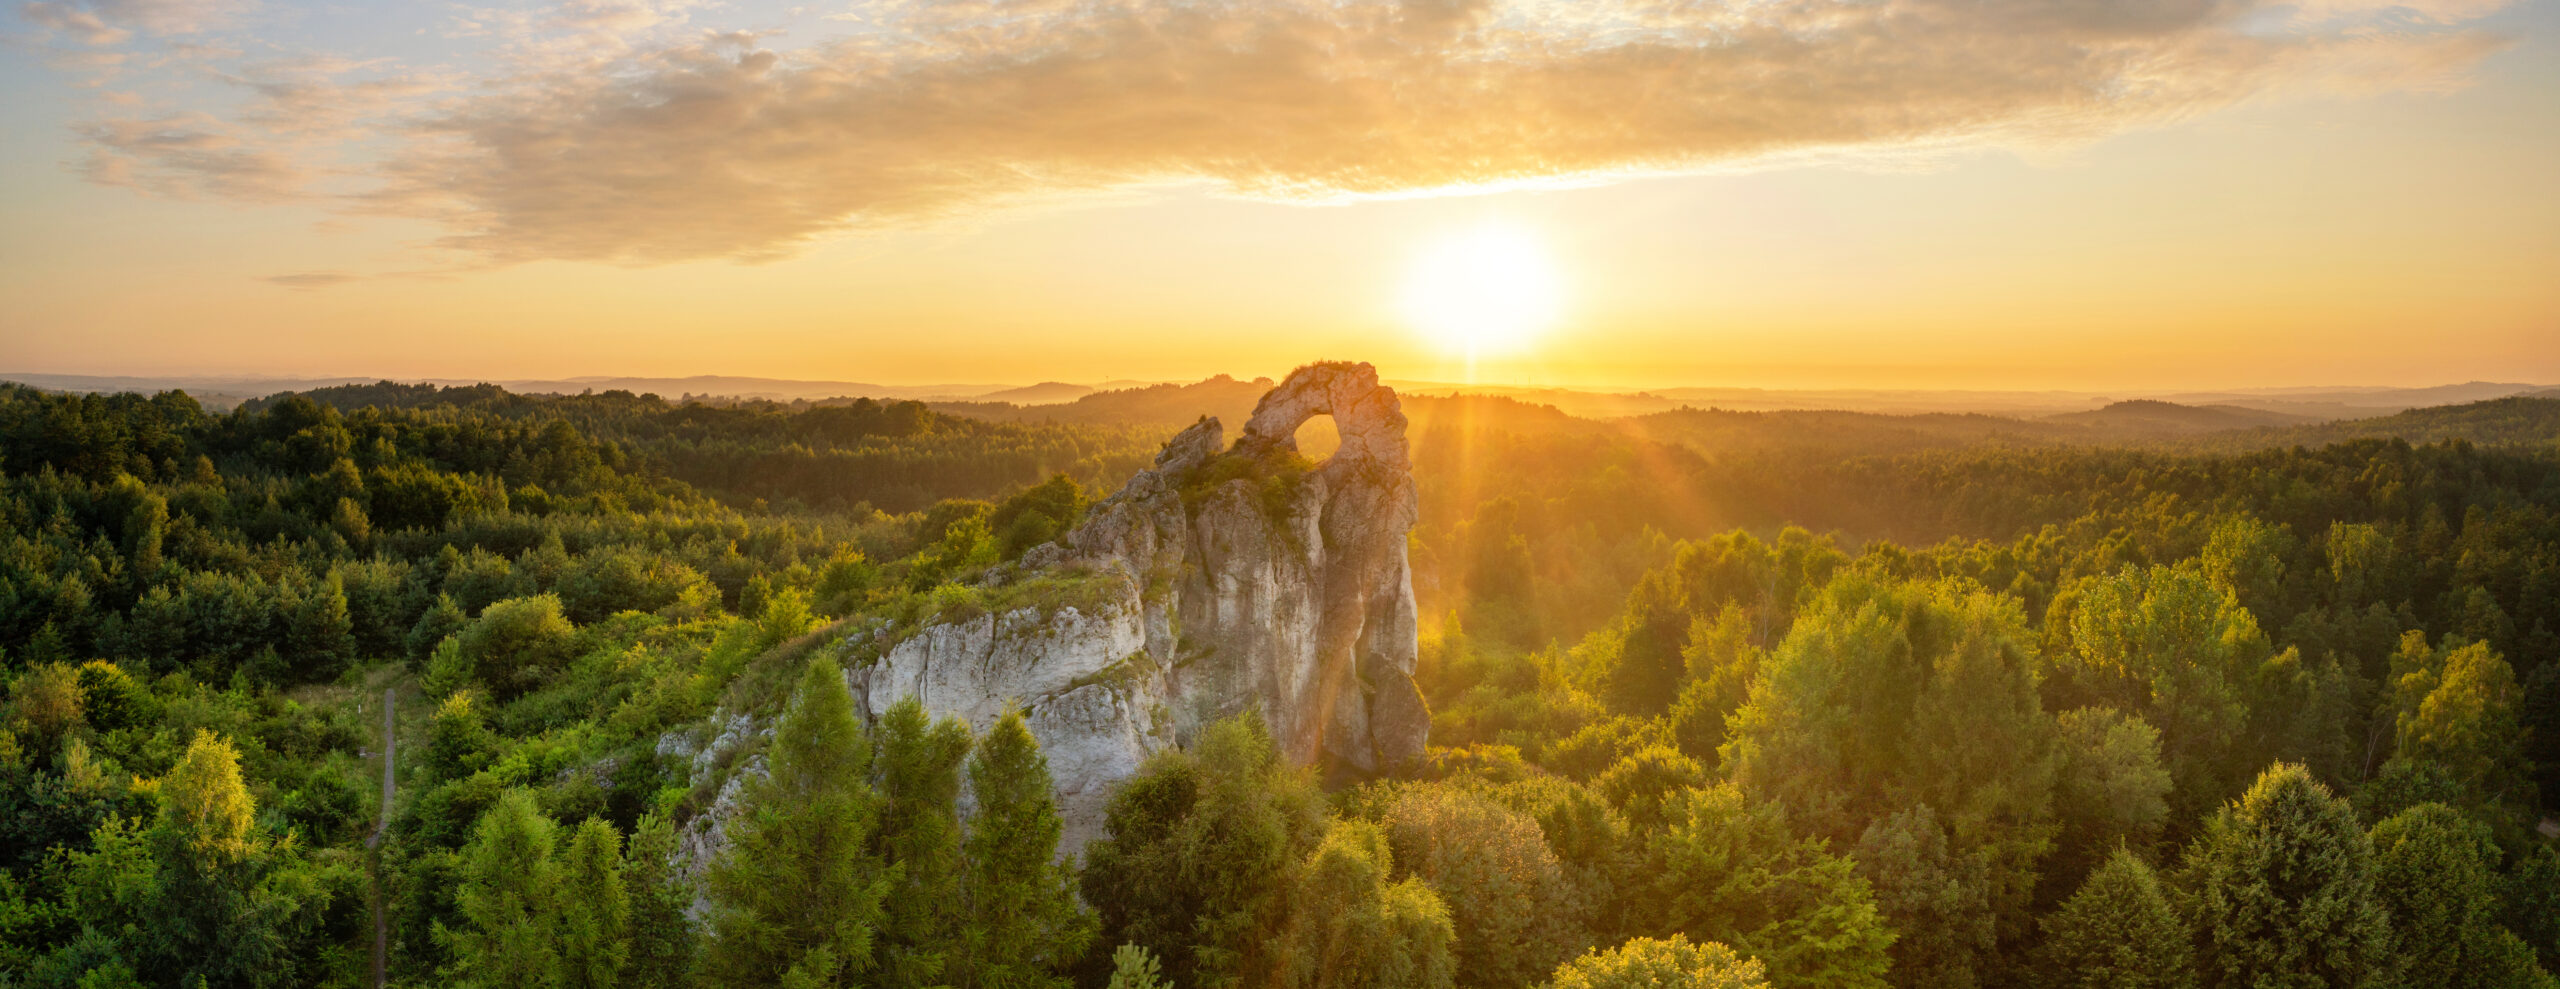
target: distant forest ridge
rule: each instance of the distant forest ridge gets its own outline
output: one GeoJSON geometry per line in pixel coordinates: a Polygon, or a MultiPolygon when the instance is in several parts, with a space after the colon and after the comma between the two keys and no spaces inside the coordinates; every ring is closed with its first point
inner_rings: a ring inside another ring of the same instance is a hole
{"type": "MultiPolygon", "coordinates": [[[[1389,380],[1404,396],[1493,396],[1549,405],[1585,419],[1637,416],[1688,408],[1752,411],[1819,410],[1894,414],[1981,413],[2024,419],[2098,410],[2130,399],[2190,406],[2223,406],[2316,421],[2377,417],[2405,410],[2522,395],[2553,396],[2560,386],[2480,381],[2425,387],[2326,386],[2209,391],[2112,391],[1952,389],[1775,389],[1744,387],[1613,388],[1468,384],[1419,380],[1389,380]]],[[[783,379],[728,375],[657,377],[596,375],[554,379],[428,379],[413,383],[466,388],[487,383],[519,395],[577,395],[619,391],[716,404],[762,401],[786,404],[839,404],[858,398],[925,401],[988,419],[1018,418],[1094,396],[1104,408],[1144,404],[1125,393],[1214,390],[1222,384],[1240,389],[1248,382],[1222,375],[1198,382],[1107,381],[1091,383],[1048,381],[1025,386],[995,383],[936,383],[897,385],[854,381],[783,379]]],[[[108,376],[0,372],[0,379],[50,391],[92,393],[183,391],[218,412],[272,395],[377,384],[365,377],[108,376]]],[[[1089,422],[1097,408],[1070,413],[1089,422]]]]}

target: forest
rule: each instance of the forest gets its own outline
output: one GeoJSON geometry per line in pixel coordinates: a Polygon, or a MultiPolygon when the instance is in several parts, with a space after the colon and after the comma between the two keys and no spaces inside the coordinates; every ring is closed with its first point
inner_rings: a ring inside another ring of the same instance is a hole
{"type": "Polygon", "coordinates": [[[680,404],[632,393],[545,397],[385,383],[274,397],[217,416],[184,395],[71,395],[0,386],[0,986],[358,986],[566,986],[1603,987],[2560,987],[2560,398],[2513,398],[2350,423],[2172,436],[2083,435],[1955,417],[1685,411],[1604,422],[1503,398],[1406,399],[1422,515],[1411,541],[1432,746],[1422,763],[1374,780],[1335,782],[1287,763],[1257,718],[1236,717],[1153,759],[1112,798],[1105,836],[1064,859],[1046,756],[1014,716],[977,730],[908,704],[867,725],[840,690],[848,630],[1001,606],[974,579],[1056,539],[1200,413],[1238,422],[1260,387],[1224,379],[1036,407],[898,402],[680,404]],[[752,781],[723,788],[685,731],[751,707],[782,711],[752,781]],[[714,849],[694,824],[723,800],[744,809],[714,849]]]}

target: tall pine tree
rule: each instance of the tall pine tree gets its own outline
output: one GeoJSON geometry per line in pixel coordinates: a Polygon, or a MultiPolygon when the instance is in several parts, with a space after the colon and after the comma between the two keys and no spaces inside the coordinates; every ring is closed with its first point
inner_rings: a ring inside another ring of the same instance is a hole
{"type": "Polygon", "coordinates": [[[967,911],[964,946],[953,969],[952,984],[966,989],[1067,985],[1063,970],[1079,956],[1095,934],[1096,920],[1076,901],[1073,869],[1055,860],[1061,829],[1046,759],[1019,711],[1009,711],[986,731],[968,765],[968,786],[976,808],[964,842],[962,900],[967,911]]]}
{"type": "Polygon", "coordinates": [[[532,790],[510,789],[479,821],[472,841],[463,853],[463,882],[457,896],[465,926],[443,932],[455,955],[457,984],[492,989],[529,989],[554,985],[558,958],[555,928],[558,875],[553,856],[557,825],[538,809],[532,790]]]}
{"type": "Polygon", "coordinates": [[[622,873],[621,837],[609,823],[591,817],[578,828],[560,864],[556,928],[559,939],[558,982],[562,989],[609,989],[616,986],[630,954],[630,902],[622,873]]]}
{"type": "Polygon", "coordinates": [[[809,988],[847,986],[871,967],[875,932],[883,917],[882,901],[899,874],[868,851],[882,804],[868,782],[871,746],[855,716],[841,670],[831,657],[813,657],[773,737],[767,774],[744,786],[744,812],[728,824],[729,846],[713,861],[707,879],[712,937],[704,955],[704,976],[712,985],[746,987],[780,985],[809,988]]]}
{"type": "Polygon", "coordinates": [[[630,901],[629,936],[630,951],[625,969],[625,984],[633,989],[668,989],[685,984],[695,957],[694,930],[686,915],[693,894],[689,882],[671,866],[678,847],[673,828],[665,817],[653,814],[642,817],[635,827],[623,861],[623,883],[630,901]]]}
{"type": "Polygon", "coordinates": [[[966,725],[954,719],[931,720],[917,698],[910,697],[893,706],[879,721],[877,763],[883,808],[875,846],[884,860],[898,864],[903,874],[884,904],[885,914],[879,938],[879,984],[886,989],[912,989],[945,984],[959,936],[960,828],[956,810],[962,765],[972,744],[966,725]]]}

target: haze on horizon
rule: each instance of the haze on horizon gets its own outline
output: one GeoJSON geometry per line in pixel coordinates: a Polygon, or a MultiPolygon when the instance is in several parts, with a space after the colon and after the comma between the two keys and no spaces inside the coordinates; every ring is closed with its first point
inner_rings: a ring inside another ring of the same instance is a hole
{"type": "Polygon", "coordinates": [[[1445,4],[1259,2],[947,5],[577,0],[359,10],[283,0],[38,0],[0,18],[0,372],[504,379],[715,374],[888,383],[1174,380],[1276,374],[1319,357],[1368,359],[1391,378],[1599,388],[1699,386],[2144,391],[2560,380],[2560,104],[2560,18],[2550,0],[1856,4],[1827,0],[1701,6],[1484,0],[1445,4]],[[1414,304],[1437,259],[1481,229],[1535,257],[1457,250],[1483,285],[1552,284],[1552,296],[1479,299],[1463,283],[1414,304]],[[1542,317],[1492,332],[1522,306],[1542,317]]]}

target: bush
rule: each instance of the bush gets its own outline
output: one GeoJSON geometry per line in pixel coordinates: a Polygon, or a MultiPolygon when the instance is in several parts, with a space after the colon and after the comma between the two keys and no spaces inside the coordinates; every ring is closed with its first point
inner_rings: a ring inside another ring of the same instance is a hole
{"type": "Polygon", "coordinates": [[[458,635],[458,647],[474,677],[502,701],[519,696],[539,686],[566,667],[577,652],[577,630],[563,614],[560,599],[552,593],[500,601],[490,605],[458,635]]]}

